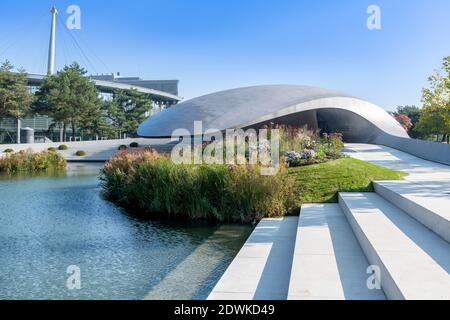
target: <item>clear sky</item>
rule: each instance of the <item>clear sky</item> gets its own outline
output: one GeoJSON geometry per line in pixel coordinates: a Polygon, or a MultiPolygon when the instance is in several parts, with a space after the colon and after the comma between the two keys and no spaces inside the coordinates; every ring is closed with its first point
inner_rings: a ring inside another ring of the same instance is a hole
{"type": "Polygon", "coordinates": [[[78,59],[91,73],[108,73],[120,71],[123,76],[138,76],[149,79],[180,79],[180,95],[187,98],[234,87],[264,84],[304,84],[340,90],[370,101],[392,111],[396,105],[413,104],[420,105],[421,90],[427,83],[427,77],[440,66],[443,57],[450,54],[450,0],[444,0],[249,0],[56,0],[1,0],[0,5],[0,60],[8,59],[16,65],[25,67],[29,72],[41,73],[46,70],[51,5],[56,4],[61,22],[58,32],[57,67],[78,59]],[[72,31],[94,67],[87,63],[73,43],[70,34],[62,28],[68,16],[65,9],[73,3],[81,8],[81,29],[72,31]],[[381,9],[382,30],[368,30],[366,23],[368,5],[377,4],[381,9]]]}

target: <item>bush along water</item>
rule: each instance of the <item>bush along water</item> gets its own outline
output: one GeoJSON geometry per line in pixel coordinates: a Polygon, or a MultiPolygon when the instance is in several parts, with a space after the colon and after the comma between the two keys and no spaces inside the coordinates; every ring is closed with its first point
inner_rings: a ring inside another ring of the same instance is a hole
{"type": "Polygon", "coordinates": [[[60,145],[58,148],[58,150],[62,151],[67,150],[68,150],[68,146],[63,144],[64,145],[60,145]]]}
{"type": "Polygon", "coordinates": [[[9,174],[13,174],[21,172],[30,172],[28,173],[39,172],[49,170],[62,170],[66,168],[66,162],[64,158],[56,152],[52,151],[43,151],[38,153],[34,153],[30,150],[25,151],[21,151],[14,153],[9,153],[1,157],[0,158],[0,172],[9,174]]]}
{"type": "MultiPolygon", "coordinates": [[[[275,175],[261,175],[260,165],[188,164],[175,164],[168,156],[159,154],[152,149],[136,150],[126,148],[108,162],[100,174],[101,185],[107,198],[125,208],[153,218],[186,219],[201,219],[220,222],[238,222],[245,223],[268,217],[281,216],[297,208],[298,193],[293,189],[293,177],[288,174],[288,167],[294,167],[325,162],[343,157],[342,151],[343,145],[342,134],[327,134],[321,135],[305,129],[286,126],[275,126],[271,125],[269,129],[279,129],[281,168],[275,175]]],[[[245,157],[247,161],[255,146],[246,140],[245,157]]],[[[270,149],[270,145],[258,144],[257,149],[270,149]]],[[[203,151],[214,142],[202,144],[203,151]]],[[[243,157],[233,149],[236,157],[243,157]]],[[[226,152],[225,147],[222,152],[226,152]]]]}
{"type": "Polygon", "coordinates": [[[293,181],[288,175],[284,167],[275,176],[262,176],[258,166],[244,165],[198,165],[174,164],[168,156],[162,155],[152,150],[141,151],[129,152],[123,151],[107,162],[100,175],[101,185],[107,198],[116,203],[128,209],[140,212],[150,217],[157,218],[203,220],[207,220],[219,222],[234,222],[247,223],[267,217],[283,216],[294,203],[293,181]]]}

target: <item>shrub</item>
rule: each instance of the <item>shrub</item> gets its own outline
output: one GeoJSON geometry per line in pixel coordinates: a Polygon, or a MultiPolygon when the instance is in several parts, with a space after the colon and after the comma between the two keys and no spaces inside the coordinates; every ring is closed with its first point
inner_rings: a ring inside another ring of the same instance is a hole
{"type": "Polygon", "coordinates": [[[301,159],[308,160],[314,159],[316,156],[316,154],[314,150],[306,149],[304,149],[300,155],[301,159]]]}
{"type": "Polygon", "coordinates": [[[125,145],[120,145],[118,148],[119,151],[127,150],[129,148],[125,145]]]}
{"type": "Polygon", "coordinates": [[[169,157],[161,155],[152,150],[147,152],[122,152],[107,162],[100,175],[101,185],[107,198],[127,208],[140,211],[151,217],[164,217],[172,219],[202,219],[214,221],[238,222],[245,223],[265,217],[282,216],[293,202],[292,179],[287,176],[286,171],[283,167],[275,176],[261,176],[259,166],[195,165],[174,164],[169,157]]]}
{"type": "Polygon", "coordinates": [[[15,151],[12,149],[6,149],[5,148],[4,153],[12,153],[15,151]]]}
{"type": "Polygon", "coordinates": [[[282,155],[289,151],[301,152],[305,149],[314,149],[316,145],[319,138],[317,133],[313,131],[306,128],[301,128],[292,126],[282,125],[274,125],[272,124],[269,128],[279,129],[280,133],[280,151],[282,155]]]}
{"type": "Polygon", "coordinates": [[[63,144],[64,145],[60,145],[58,148],[58,150],[62,150],[60,151],[64,150],[68,150],[68,146],[63,144]]]}
{"type": "Polygon", "coordinates": [[[288,167],[296,167],[310,164],[314,164],[323,161],[323,159],[318,159],[317,156],[316,152],[313,150],[307,149],[305,149],[300,153],[293,151],[287,152],[285,156],[286,163],[288,167]]]}
{"type": "Polygon", "coordinates": [[[327,159],[327,147],[321,144],[317,146],[315,151],[316,153],[316,159],[320,161],[326,161],[327,159]]]}
{"type": "Polygon", "coordinates": [[[132,142],[130,145],[131,148],[138,148],[139,146],[140,145],[136,142],[132,142]]]}
{"type": "Polygon", "coordinates": [[[326,134],[319,138],[315,133],[308,131],[295,130],[290,127],[287,131],[284,127],[282,130],[281,139],[280,143],[282,154],[284,154],[286,163],[289,167],[294,167],[320,163],[332,160],[343,158],[342,150],[344,146],[342,134],[338,133],[326,134]],[[292,147],[289,151],[285,151],[286,146],[292,147]],[[292,132],[287,135],[286,132],[292,132]]]}
{"type": "Polygon", "coordinates": [[[53,152],[56,152],[57,149],[55,147],[51,147],[46,150],[53,152]]]}
{"type": "Polygon", "coordinates": [[[0,159],[0,172],[5,172],[9,174],[20,172],[32,172],[43,171],[51,169],[65,169],[66,165],[66,161],[62,156],[55,152],[47,151],[43,151],[38,153],[34,153],[29,150],[27,151],[21,151],[16,153],[12,153],[0,159]]]}
{"type": "Polygon", "coordinates": [[[74,154],[77,156],[86,156],[87,154],[85,151],[81,150],[78,151],[74,154]]]}

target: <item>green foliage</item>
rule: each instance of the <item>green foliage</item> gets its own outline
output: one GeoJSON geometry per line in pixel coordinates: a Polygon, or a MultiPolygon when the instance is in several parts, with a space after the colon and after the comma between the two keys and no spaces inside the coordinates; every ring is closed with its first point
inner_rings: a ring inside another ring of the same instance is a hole
{"type": "Polygon", "coordinates": [[[174,164],[168,157],[162,156],[153,151],[145,152],[122,152],[107,163],[100,176],[101,184],[105,194],[112,201],[128,209],[141,212],[152,218],[185,219],[203,219],[221,222],[235,222],[246,223],[266,217],[282,216],[287,212],[294,212],[304,203],[337,202],[337,192],[372,192],[372,180],[399,180],[408,174],[377,166],[373,164],[350,158],[345,158],[314,165],[283,169],[275,176],[260,176],[259,166],[193,165],[174,164]]]}
{"type": "Polygon", "coordinates": [[[447,140],[448,143],[450,139],[450,55],[444,58],[443,66],[440,71],[436,71],[434,75],[430,76],[428,80],[431,87],[423,89],[422,98],[423,108],[421,109],[419,122],[416,129],[424,135],[443,135],[443,141],[447,140]]]}
{"type": "Polygon", "coordinates": [[[51,147],[47,149],[49,151],[56,152],[57,149],[55,147],[51,147]]]}
{"type": "Polygon", "coordinates": [[[377,180],[399,180],[408,174],[401,172],[392,170],[385,168],[366,162],[351,158],[345,158],[320,164],[287,169],[290,177],[294,178],[294,189],[297,193],[296,202],[296,206],[299,207],[304,203],[314,203],[337,202],[337,192],[373,192],[372,181],[377,180]]]}
{"type": "Polygon", "coordinates": [[[30,92],[27,86],[27,73],[22,68],[18,73],[13,73],[14,67],[7,61],[0,65],[0,117],[9,117],[17,119],[24,117],[30,113],[30,107],[34,100],[34,96],[30,92]]]}
{"type": "Polygon", "coordinates": [[[77,128],[87,130],[95,133],[99,128],[101,116],[101,102],[96,89],[94,83],[86,77],[86,70],[80,67],[76,62],[71,65],[66,67],[55,75],[46,77],[42,85],[36,94],[37,98],[37,102],[33,108],[36,113],[50,116],[57,122],[62,124],[65,136],[66,127],[70,125],[73,131],[72,135],[75,137],[77,128]]]}
{"type": "Polygon", "coordinates": [[[58,150],[63,151],[64,150],[68,150],[68,146],[63,144],[59,146],[58,149],[58,150]]]}
{"type": "Polygon", "coordinates": [[[341,158],[343,157],[342,150],[344,146],[342,134],[338,133],[324,134],[320,136],[314,132],[297,128],[282,126],[280,132],[281,132],[280,143],[281,154],[285,156],[287,164],[291,167],[295,167],[320,163],[341,158]]]}
{"type": "Polygon", "coordinates": [[[310,149],[314,149],[316,145],[316,141],[320,138],[316,132],[309,130],[305,128],[300,128],[292,126],[282,125],[275,125],[271,124],[270,126],[266,126],[262,129],[270,129],[278,129],[280,134],[280,154],[284,155],[288,151],[302,152],[305,148],[310,149]]]}
{"type": "Polygon", "coordinates": [[[403,106],[398,106],[396,112],[394,112],[394,116],[397,116],[402,115],[407,116],[410,120],[412,125],[408,130],[408,134],[413,138],[422,138],[422,136],[420,132],[418,132],[416,127],[420,117],[420,108],[417,107],[413,105],[409,106],[410,105],[407,105],[403,106]]]}
{"type": "Polygon", "coordinates": [[[15,151],[12,149],[8,149],[10,148],[6,149],[5,148],[4,153],[12,153],[15,151]]]}
{"type": "Polygon", "coordinates": [[[115,136],[121,138],[125,133],[132,136],[136,136],[138,126],[146,119],[146,114],[152,110],[151,96],[140,93],[134,89],[130,91],[116,90],[111,101],[106,101],[103,105],[104,113],[110,124],[110,127],[115,136]]]}
{"type": "Polygon", "coordinates": [[[66,168],[66,163],[65,159],[56,152],[46,151],[35,153],[31,151],[22,151],[15,153],[11,153],[5,156],[0,158],[0,172],[4,173],[13,174],[21,172],[36,172],[48,170],[60,170],[66,168]]]}
{"type": "Polygon", "coordinates": [[[85,156],[88,154],[86,152],[82,150],[77,150],[79,151],[76,151],[75,155],[78,156],[85,156]]]}
{"type": "Polygon", "coordinates": [[[100,176],[101,184],[106,196],[113,201],[127,208],[141,211],[151,217],[163,217],[171,219],[202,219],[214,221],[238,222],[245,223],[265,217],[282,216],[294,201],[292,195],[292,182],[283,168],[276,176],[261,176],[259,166],[195,165],[174,164],[168,157],[159,155],[151,150],[146,152],[122,152],[106,164],[100,176]]]}
{"type": "MultiPolygon", "coordinates": [[[[7,117],[17,119],[23,118],[31,112],[30,106],[34,102],[34,98],[27,86],[27,74],[25,70],[21,69],[15,73],[13,71],[14,67],[7,61],[6,61],[0,65],[0,118],[7,117]]],[[[18,123],[17,128],[18,134],[20,129],[18,123]]]]}
{"type": "Polygon", "coordinates": [[[333,133],[329,134],[324,134],[323,137],[322,145],[325,146],[324,151],[326,155],[329,159],[337,159],[342,158],[342,149],[344,148],[343,135],[339,133],[333,133]]]}
{"type": "Polygon", "coordinates": [[[138,148],[139,146],[140,145],[136,142],[132,142],[130,145],[131,148],[138,148]]]}

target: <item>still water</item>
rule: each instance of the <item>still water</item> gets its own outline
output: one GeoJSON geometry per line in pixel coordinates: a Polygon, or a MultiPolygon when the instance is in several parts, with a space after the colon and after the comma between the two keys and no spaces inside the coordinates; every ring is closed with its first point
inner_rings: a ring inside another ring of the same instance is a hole
{"type": "Polygon", "coordinates": [[[96,165],[70,165],[67,174],[32,177],[0,177],[0,299],[205,299],[239,250],[252,230],[249,226],[222,226],[203,224],[156,222],[133,217],[102,198],[97,177],[100,167],[96,165]],[[80,270],[80,289],[69,289],[67,283],[75,279],[67,272],[70,265],[80,270]]]}

